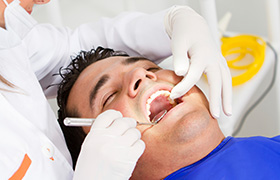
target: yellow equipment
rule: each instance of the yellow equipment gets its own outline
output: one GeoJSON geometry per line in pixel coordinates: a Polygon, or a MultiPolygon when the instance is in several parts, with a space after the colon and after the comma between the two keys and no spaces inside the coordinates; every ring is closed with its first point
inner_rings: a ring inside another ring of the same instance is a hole
{"type": "Polygon", "coordinates": [[[235,86],[242,84],[246,82],[252,78],[260,69],[263,64],[265,58],[265,54],[266,42],[260,37],[252,35],[237,35],[239,36],[229,37],[224,37],[221,39],[222,43],[221,49],[223,55],[226,59],[228,65],[231,70],[244,71],[246,71],[242,73],[232,77],[232,85],[235,86]],[[248,63],[248,59],[247,57],[251,55],[253,58],[252,62],[248,63]],[[242,62],[243,59],[246,59],[246,61],[242,62]]]}

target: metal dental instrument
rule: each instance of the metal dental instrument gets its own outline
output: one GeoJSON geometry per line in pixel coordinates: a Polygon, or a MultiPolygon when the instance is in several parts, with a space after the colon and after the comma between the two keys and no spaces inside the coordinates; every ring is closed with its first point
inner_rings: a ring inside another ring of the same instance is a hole
{"type": "MultiPolygon", "coordinates": [[[[72,127],[79,126],[91,126],[92,124],[95,120],[95,118],[74,118],[66,117],[63,122],[64,122],[65,127],[66,126],[74,126],[72,127]]],[[[164,117],[167,112],[167,110],[164,110],[162,111],[154,117],[150,123],[148,121],[147,123],[143,122],[137,122],[137,125],[155,125],[164,117]]]]}
{"type": "Polygon", "coordinates": [[[167,110],[164,110],[162,111],[155,116],[150,123],[141,122],[137,122],[137,125],[155,125],[164,117],[167,112],[167,110]]]}

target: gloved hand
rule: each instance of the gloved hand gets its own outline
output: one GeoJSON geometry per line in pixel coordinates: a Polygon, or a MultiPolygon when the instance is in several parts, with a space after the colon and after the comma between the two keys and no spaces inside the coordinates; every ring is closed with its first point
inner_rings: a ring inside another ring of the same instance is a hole
{"type": "Polygon", "coordinates": [[[81,149],[76,166],[76,169],[74,175],[74,179],[79,180],[91,179],[108,180],[125,180],[129,179],[135,167],[137,161],[144,151],[145,147],[144,142],[140,139],[141,135],[140,131],[136,127],[137,124],[135,120],[130,118],[123,118],[120,112],[113,110],[108,110],[98,116],[92,126],[90,131],[86,137],[81,149]]]}
{"type": "Polygon", "coordinates": [[[174,99],[184,95],[200,78],[204,72],[207,76],[208,81],[210,88],[210,95],[209,99],[210,103],[210,111],[213,117],[218,118],[220,114],[220,108],[221,96],[223,99],[223,110],[226,115],[231,115],[232,111],[232,85],[230,72],[225,60],[211,35],[210,30],[205,20],[193,10],[186,6],[174,6],[167,14],[165,18],[165,26],[167,33],[171,39],[172,43],[171,45],[173,56],[174,70],[177,75],[181,76],[185,76],[182,81],[175,86],[171,92],[171,98],[174,99]]]}

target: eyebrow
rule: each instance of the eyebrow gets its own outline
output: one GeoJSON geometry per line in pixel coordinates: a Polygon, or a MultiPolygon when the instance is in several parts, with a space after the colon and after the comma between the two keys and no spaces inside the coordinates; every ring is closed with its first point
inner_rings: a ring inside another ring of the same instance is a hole
{"type": "Polygon", "coordinates": [[[106,74],[104,75],[99,79],[97,83],[94,87],[90,92],[89,101],[90,106],[92,107],[93,103],[92,105],[94,99],[95,99],[98,92],[101,88],[101,87],[105,85],[106,82],[110,79],[109,75],[106,74]]]}
{"type": "Polygon", "coordinates": [[[124,60],[123,60],[122,64],[125,65],[129,65],[135,63],[139,61],[152,61],[148,59],[143,57],[131,57],[129,58],[128,58],[124,60]]]}
{"type": "MultiPolygon", "coordinates": [[[[111,77],[107,74],[104,75],[100,78],[96,84],[92,89],[90,92],[89,99],[89,103],[92,108],[94,100],[95,99],[100,89],[107,83],[110,78],[111,77]]],[[[126,65],[134,64],[135,63],[139,61],[152,61],[148,59],[143,57],[130,57],[128,58],[124,60],[123,60],[121,64],[126,65]]]]}

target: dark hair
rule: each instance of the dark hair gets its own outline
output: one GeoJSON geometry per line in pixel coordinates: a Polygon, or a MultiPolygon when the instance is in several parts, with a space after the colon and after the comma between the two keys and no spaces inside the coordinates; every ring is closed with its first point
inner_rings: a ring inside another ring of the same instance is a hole
{"type": "Polygon", "coordinates": [[[58,89],[57,102],[59,108],[58,113],[58,121],[62,130],[69,150],[72,157],[73,164],[73,168],[75,168],[76,162],[84,139],[86,135],[81,127],[69,127],[64,125],[63,120],[67,117],[79,117],[79,112],[75,109],[70,110],[72,111],[67,111],[66,107],[69,94],[72,88],[82,71],[87,67],[95,62],[109,57],[116,56],[127,56],[129,55],[122,51],[115,51],[112,49],[107,48],[97,47],[97,50],[93,49],[89,51],[81,51],[71,62],[66,68],[60,68],[59,74],[62,78],[61,82],[58,89]]]}

